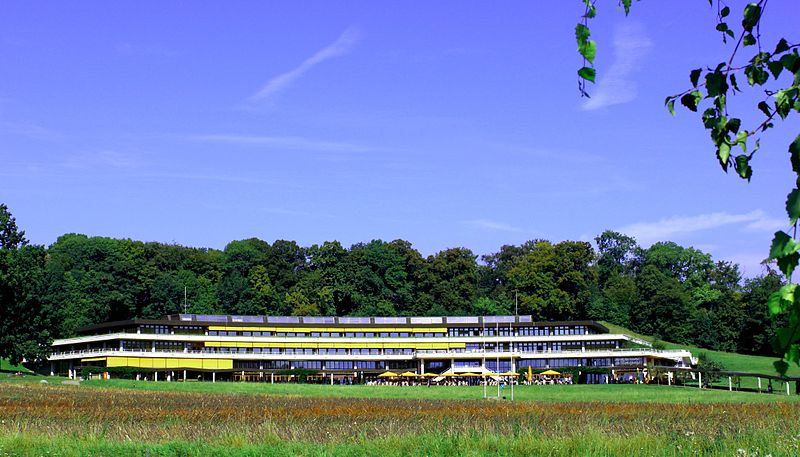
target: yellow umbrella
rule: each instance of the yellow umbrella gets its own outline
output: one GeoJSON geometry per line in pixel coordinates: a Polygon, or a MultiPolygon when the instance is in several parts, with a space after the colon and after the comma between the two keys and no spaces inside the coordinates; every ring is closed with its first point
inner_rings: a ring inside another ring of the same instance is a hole
{"type": "Polygon", "coordinates": [[[437,377],[442,376],[437,374],[428,372],[428,373],[421,374],[420,376],[425,377],[437,377]]]}
{"type": "Polygon", "coordinates": [[[519,374],[515,372],[508,371],[506,372],[497,374],[500,376],[519,376],[519,374]]]}
{"type": "Polygon", "coordinates": [[[403,373],[399,376],[408,377],[413,377],[417,376],[417,374],[413,372],[408,371],[403,373]]]}
{"type": "Polygon", "coordinates": [[[377,376],[380,378],[395,377],[399,376],[395,373],[390,371],[388,371],[377,376]]]}
{"type": "Polygon", "coordinates": [[[460,376],[469,377],[478,376],[482,376],[479,374],[473,373],[467,372],[469,373],[463,373],[457,374],[460,376]]]}
{"type": "Polygon", "coordinates": [[[540,373],[538,374],[542,375],[555,376],[562,374],[558,372],[553,370],[548,370],[540,373]]]}

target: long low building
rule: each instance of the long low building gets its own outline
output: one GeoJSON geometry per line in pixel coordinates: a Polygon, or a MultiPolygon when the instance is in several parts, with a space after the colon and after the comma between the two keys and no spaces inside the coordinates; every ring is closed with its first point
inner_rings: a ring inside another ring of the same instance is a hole
{"type": "MultiPolygon", "coordinates": [[[[153,379],[274,379],[274,374],[302,368],[354,383],[387,370],[410,370],[416,373],[461,373],[478,371],[505,372],[526,369],[585,367],[633,370],[648,367],[688,367],[697,363],[688,350],[655,350],[650,343],[625,334],[611,333],[608,328],[594,321],[535,322],[531,316],[387,317],[334,317],[244,316],[177,314],[154,320],[138,319],[112,322],[81,328],[77,337],[54,340],[50,360],[52,373],[76,377],[82,367],[112,368],[127,367],[153,379]]],[[[586,382],[601,382],[599,376],[589,378],[586,382]]]]}

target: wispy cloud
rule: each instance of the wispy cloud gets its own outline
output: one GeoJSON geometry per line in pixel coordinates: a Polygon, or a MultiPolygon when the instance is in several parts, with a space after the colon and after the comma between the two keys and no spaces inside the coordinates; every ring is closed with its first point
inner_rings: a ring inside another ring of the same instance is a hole
{"type": "Polygon", "coordinates": [[[171,57],[176,54],[174,51],[159,44],[145,44],[125,42],[116,45],[115,49],[117,53],[124,55],[148,57],[171,57]]]}
{"type": "Polygon", "coordinates": [[[23,136],[39,140],[54,140],[60,138],[59,134],[51,130],[36,124],[15,122],[0,122],[0,135],[14,135],[23,136]]]}
{"type": "Polygon", "coordinates": [[[761,210],[756,210],[749,213],[741,214],[732,214],[721,212],[684,217],[683,216],[667,218],[654,222],[642,222],[629,225],[618,229],[622,233],[633,237],[642,245],[646,246],[658,241],[666,241],[677,235],[686,234],[730,225],[741,224],[745,230],[756,231],[771,231],[786,225],[785,221],[781,221],[771,217],[761,210]]]}
{"type": "Polygon", "coordinates": [[[305,150],[327,152],[366,152],[379,150],[378,148],[357,144],[345,142],[319,140],[303,137],[283,136],[246,135],[226,134],[208,134],[204,135],[192,135],[185,137],[191,141],[223,143],[229,144],[257,146],[297,150],[305,150]]]}
{"type": "Polygon", "coordinates": [[[182,180],[205,181],[227,182],[234,183],[264,183],[264,180],[245,177],[225,175],[205,174],[179,173],[174,173],[167,172],[163,173],[145,173],[139,176],[149,178],[173,180],[174,179],[182,180]]]}
{"type": "Polygon", "coordinates": [[[526,230],[505,223],[484,219],[477,219],[475,220],[470,220],[464,221],[465,224],[474,227],[495,231],[511,232],[516,233],[522,233],[526,230]]]}
{"type": "Polygon", "coordinates": [[[99,150],[76,154],[68,157],[61,165],[68,168],[79,168],[83,169],[94,168],[107,168],[128,169],[139,168],[143,164],[140,156],[136,154],[127,153],[111,150],[99,150]]]}
{"type": "Polygon", "coordinates": [[[327,60],[345,55],[350,52],[357,43],[360,38],[359,32],[353,28],[349,28],[342,33],[333,43],[320,50],[293,69],[272,78],[259,90],[248,99],[252,102],[262,101],[272,97],[290,86],[315,66],[327,60]]]}
{"type": "Polygon", "coordinates": [[[583,109],[592,110],[623,103],[629,102],[635,99],[637,93],[635,81],[630,76],[638,67],[641,61],[647,54],[652,46],[652,42],[648,38],[642,25],[635,23],[627,23],[616,27],[613,44],[614,48],[615,60],[605,73],[601,73],[597,87],[591,98],[584,103],[583,109]]]}

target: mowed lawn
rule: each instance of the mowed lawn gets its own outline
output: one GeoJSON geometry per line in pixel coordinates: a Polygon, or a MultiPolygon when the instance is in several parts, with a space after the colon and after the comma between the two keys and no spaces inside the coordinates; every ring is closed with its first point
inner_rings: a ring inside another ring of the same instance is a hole
{"type": "MultiPolygon", "coordinates": [[[[98,381],[82,381],[82,387],[93,388],[108,388],[212,394],[268,395],[306,397],[397,399],[446,400],[483,400],[484,386],[389,386],[249,383],[245,382],[163,382],[122,380],[98,381]]],[[[695,387],[685,387],[649,385],[550,385],[516,386],[514,390],[514,401],[578,402],[691,403],[770,403],[778,401],[800,402],[800,396],[794,395],[794,385],[790,390],[792,395],[787,396],[777,383],[773,395],[744,392],[732,392],[716,389],[699,389],[695,387]]],[[[510,401],[512,393],[509,385],[500,390],[500,397],[510,401]]],[[[498,398],[497,386],[486,386],[487,397],[498,398]]]]}
{"type": "MultiPolygon", "coordinates": [[[[700,390],[695,388],[639,385],[521,386],[515,390],[515,400],[483,400],[483,387],[429,387],[349,386],[234,383],[94,381],[62,386],[60,378],[48,378],[49,384],[40,383],[38,377],[0,379],[0,455],[258,455],[313,456],[498,455],[800,455],[800,396],[700,390]]],[[[497,389],[489,387],[488,394],[497,396],[497,389]]],[[[508,387],[501,394],[511,397],[508,387]]]]}

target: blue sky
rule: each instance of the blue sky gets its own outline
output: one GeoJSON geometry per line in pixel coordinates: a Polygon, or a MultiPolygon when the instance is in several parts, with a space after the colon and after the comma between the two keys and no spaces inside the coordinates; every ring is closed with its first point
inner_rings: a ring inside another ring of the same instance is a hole
{"type": "MultiPolygon", "coordinates": [[[[685,90],[690,69],[718,63],[730,53],[714,29],[715,14],[706,1],[642,1],[626,19],[614,2],[604,2],[591,28],[598,43],[598,84],[589,86],[593,99],[580,99],[575,74],[581,63],[575,50],[574,27],[582,11],[577,0],[570,2],[268,2],[4,2],[0,25],[0,200],[7,203],[31,241],[47,245],[69,232],[218,248],[237,238],[292,239],[306,246],[337,238],[345,245],[373,239],[407,239],[425,255],[460,245],[483,255],[534,238],[590,240],[607,228],[633,235],[644,245],[667,239],[740,263],[748,276],[758,274],[774,230],[785,226],[782,204],[793,183],[785,150],[799,128],[796,116],[763,138],[751,184],[721,172],[698,116],[681,109],[673,119],[663,107],[664,96],[685,90]]],[[[763,37],[770,47],[779,30],[792,42],[798,42],[795,0],[770,1],[763,37]]],[[[739,96],[731,104],[744,107],[744,126],[755,123],[754,98],[739,96]]],[[[729,2],[737,12],[745,3],[729,2]]]]}

